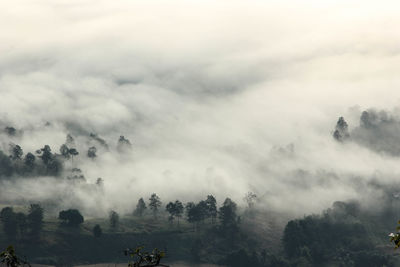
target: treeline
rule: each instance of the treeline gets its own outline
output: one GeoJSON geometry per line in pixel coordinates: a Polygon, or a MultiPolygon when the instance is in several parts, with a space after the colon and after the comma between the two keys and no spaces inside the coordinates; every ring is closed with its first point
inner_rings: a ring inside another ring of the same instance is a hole
{"type": "MultiPolygon", "coordinates": [[[[68,134],[65,143],[61,145],[58,151],[59,153],[53,151],[49,145],[45,145],[33,152],[24,153],[23,149],[19,144],[10,143],[8,151],[4,151],[0,150],[0,179],[9,178],[13,176],[27,177],[44,176],[58,176],[63,172],[64,163],[68,160],[73,161],[75,157],[81,154],[93,160],[98,156],[98,147],[93,145],[86,149],[78,147],[72,135],[68,134]],[[80,153],[80,150],[85,151],[80,153]]],[[[132,145],[131,145],[130,141],[123,136],[120,136],[117,145],[117,151],[122,152],[130,151],[132,145]]],[[[97,134],[92,133],[87,137],[107,151],[109,147],[104,139],[100,138],[97,134]]],[[[17,130],[12,127],[7,127],[3,130],[9,135],[14,137],[17,133],[17,130]]]]}
{"type": "Polygon", "coordinates": [[[327,210],[321,215],[315,215],[307,216],[303,218],[289,221],[286,226],[283,235],[282,241],[287,262],[291,266],[325,266],[327,265],[338,266],[363,267],[368,266],[396,266],[393,257],[380,250],[376,249],[376,245],[379,244],[380,239],[375,240],[374,235],[379,236],[374,219],[363,213],[356,202],[335,202],[332,208],[327,210]]]}
{"type": "MultiPolygon", "coordinates": [[[[253,237],[248,236],[244,230],[247,226],[247,220],[240,220],[248,216],[248,212],[238,213],[237,204],[228,197],[220,206],[211,194],[201,201],[184,203],[178,200],[162,203],[161,199],[154,193],[147,200],[140,198],[130,216],[145,217],[144,223],[151,218],[155,222],[175,224],[176,228],[182,230],[169,232],[170,236],[182,234],[186,237],[183,251],[195,262],[207,262],[225,265],[230,267],[249,266],[256,267],[279,266],[287,267],[314,266],[347,266],[352,267],[385,266],[395,266],[393,257],[376,248],[380,241],[373,238],[380,235],[379,224],[375,221],[354,202],[336,202],[331,209],[326,210],[323,214],[307,216],[303,218],[289,221],[284,229],[282,237],[282,252],[271,252],[266,249],[253,237]],[[193,232],[178,224],[184,220],[193,225],[193,232]]],[[[3,230],[12,244],[16,239],[38,241],[43,227],[43,208],[37,204],[32,204],[27,214],[16,212],[10,207],[3,208],[0,213],[3,230]]],[[[91,229],[94,237],[99,238],[96,243],[103,242],[107,243],[114,233],[120,235],[127,230],[118,231],[121,224],[129,221],[120,221],[120,215],[115,211],[110,211],[108,219],[109,231],[104,239],[102,238],[104,225],[97,224],[91,229]]],[[[60,210],[58,215],[59,225],[65,229],[79,229],[84,221],[83,215],[76,209],[60,210]]],[[[164,236],[165,233],[153,233],[164,236]]]]}
{"type": "Polygon", "coordinates": [[[0,218],[3,227],[3,231],[9,241],[15,241],[17,238],[24,239],[28,237],[35,239],[37,239],[39,236],[43,226],[44,211],[42,207],[38,204],[31,204],[29,208],[28,214],[21,212],[14,212],[14,209],[11,207],[7,207],[3,208],[0,212],[0,218]]]}
{"type": "MultiPolygon", "coordinates": [[[[165,206],[165,210],[168,214],[168,221],[172,223],[176,220],[179,227],[179,221],[184,214],[186,221],[192,224],[195,231],[197,230],[199,224],[203,224],[207,219],[211,224],[215,224],[218,218],[221,226],[225,229],[235,229],[240,222],[240,216],[237,215],[237,204],[229,198],[226,198],[219,209],[217,207],[217,201],[213,195],[208,195],[206,199],[198,202],[189,202],[185,204],[178,200],[172,202],[168,202],[165,206]]],[[[143,198],[140,198],[137,203],[136,208],[133,212],[133,215],[138,216],[143,216],[148,208],[156,220],[158,216],[162,205],[160,198],[154,192],[150,197],[147,206],[143,198]]]]}

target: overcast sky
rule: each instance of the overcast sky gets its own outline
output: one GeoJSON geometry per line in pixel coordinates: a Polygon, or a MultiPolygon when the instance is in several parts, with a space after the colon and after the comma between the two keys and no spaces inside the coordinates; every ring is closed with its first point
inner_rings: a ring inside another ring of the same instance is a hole
{"type": "MultiPolygon", "coordinates": [[[[144,1],[54,0],[2,0],[0,7],[0,125],[12,125],[24,131],[23,137],[12,141],[21,144],[25,151],[32,151],[48,143],[56,152],[69,132],[81,140],[91,132],[98,133],[114,148],[121,134],[133,143],[133,154],[118,157],[113,151],[105,152],[94,162],[84,160],[85,151],[81,151],[81,166],[89,183],[102,176],[105,180],[105,207],[128,211],[139,197],[155,192],[164,200],[202,198],[211,193],[217,195],[220,202],[228,195],[240,204],[246,191],[254,191],[261,200],[260,206],[303,214],[321,211],[337,200],[368,199],[372,189],[367,185],[374,179],[385,185],[395,183],[400,171],[400,161],[398,157],[377,152],[354,142],[339,144],[332,139],[332,132],[339,116],[345,116],[351,130],[358,126],[361,112],[367,109],[386,110],[397,120],[400,101],[400,63],[399,4],[395,1],[244,1],[200,1],[148,0],[144,1]],[[43,127],[49,121],[51,126],[43,127]]],[[[43,192],[38,184],[36,198],[56,192],[54,186],[43,192]]],[[[20,185],[6,197],[26,195],[24,187],[20,185]]],[[[2,136],[3,149],[11,141],[2,136]]]]}

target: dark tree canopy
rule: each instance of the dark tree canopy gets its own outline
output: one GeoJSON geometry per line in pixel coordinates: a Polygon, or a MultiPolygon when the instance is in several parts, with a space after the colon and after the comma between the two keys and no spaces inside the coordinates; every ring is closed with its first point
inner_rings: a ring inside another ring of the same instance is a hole
{"type": "Polygon", "coordinates": [[[178,218],[178,224],[179,222],[179,218],[182,216],[184,208],[182,202],[181,202],[178,200],[174,201],[176,202],[169,202],[166,206],[166,211],[170,214],[169,219],[171,221],[172,221],[176,218],[178,218]]]}
{"type": "Polygon", "coordinates": [[[101,237],[102,233],[102,229],[99,224],[97,224],[93,227],[92,231],[94,236],[97,238],[101,237]]]}
{"type": "Polygon", "coordinates": [[[21,160],[23,153],[23,152],[22,148],[18,145],[14,144],[10,144],[10,156],[12,160],[21,160]]]}
{"type": "Polygon", "coordinates": [[[116,211],[112,210],[111,210],[109,215],[110,227],[114,229],[118,226],[119,222],[119,215],[116,211]]]}
{"type": "Polygon", "coordinates": [[[24,160],[25,165],[31,168],[33,168],[35,163],[36,157],[30,152],[26,154],[24,160]]]}
{"type": "Polygon", "coordinates": [[[93,146],[89,148],[87,154],[88,157],[92,159],[96,158],[97,157],[96,152],[97,152],[97,148],[93,146]]]}
{"type": "Polygon", "coordinates": [[[214,222],[217,216],[217,203],[215,197],[211,195],[208,195],[206,201],[207,217],[209,217],[213,220],[211,221],[214,222]]]}
{"type": "Polygon", "coordinates": [[[61,145],[60,150],[61,155],[65,158],[68,159],[70,158],[70,155],[68,146],[66,144],[62,144],[64,145],[61,145]]]}
{"type": "Polygon", "coordinates": [[[12,175],[14,170],[13,167],[10,157],[9,157],[6,155],[0,150],[0,177],[9,177],[12,175]]]}
{"type": "Polygon", "coordinates": [[[153,213],[154,217],[156,217],[158,212],[158,210],[162,203],[160,200],[160,199],[154,192],[149,199],[149,206],[153,213]]]}
{"type": "Polygon", "coordinates": [[[16,212],[15,214],[12,207],[4,207],[0,212],[0,218],[3,226],[3,230],[5,234],[9,240],[15,240],[17,235],[18,227],[16,212]]]}
{"type": "Polygon", "coordinates": [[[31,204],[29,210],[29,212],[27,218],[28,224],[32,234],[36,236],[40,234],[40,230],[41,231],[43,226],[44,210],[41,206],[40,204],[31,204]]]}
{"type": "Polygon", "coordinates": [[[64,210],[59,212],[59,214],[58,218],[63,221],[63,223],[69,226],[77,227],[84,222],[84,219],[79,210],[75,209],[67,209],[69,210],[64,210]]]}
{"type": "Polygon", "coordinates": [[[342,141],[344,141],[350,137],[350,135],[348,129],[348,125],[344,118],[342,117],[340,117],[337,122],[333,135],[334,139],[341,142],[342,141]]]}
{"type": "Polygon", "coordinates": [[[144,198],[140,198],[137,203],[136,208],[134,212],[134,215],[139,216],[143,216],[144,213],[147,208],[144,200],[142,199],[144,198]]]}
{"type": "Polygon", "coordinates": [[[237,204],[229,198],[226,198],[222,206],[220,207],[219,212],[219,218],[223,229],[232,229],[236,228],[237,224],[237,213],[236,215],[237,208],[237,204]]]}

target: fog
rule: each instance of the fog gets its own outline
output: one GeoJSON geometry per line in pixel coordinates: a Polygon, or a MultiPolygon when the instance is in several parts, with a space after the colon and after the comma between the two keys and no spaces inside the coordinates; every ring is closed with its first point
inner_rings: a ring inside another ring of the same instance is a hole
{"type": "Polygon", "coordinates": [[[202,199],[208,194],[214,194],[220,204],[227,195],[242,206],[245,193],[251,190],[257,194],[260,208],[288,212],[296,216],[323,210],[337,200],[358,199],[367,207],[378,207],[383,196],[399,185],[400,164],[398,149],[389,149],[399,138],[395,136],[399,129],[400,65],[398,2],[392,1],[381,3],[369,1],[304,1],[300,3],[293,1],[96,1],[4,0],[0,5],[0,127],[13,126],[21,132],[13,138],[2,134],[0,141],[3,151],[8,151],[9,142],[21,145],[25,152],[33,152],[47,144],[57,153],[68,133],[74,136],[80,155],[66,163],[65,169],[76,167],[81,168],[89,184],[94,184],[98,177],[104,178],[104,188],[100,191],[85,184],[72,184],[67,181],[45,177],[1,182],[0,201],[6,202],[58,200],[62,207],[79,207],[89,214],[105,212],[112,209],[122,212],[131,212],[140,196],[146,198],[155,191],[164,202],[178,198],[185,201],[202,199]],[[360,117],[363,111],[373,109],[377,114],[383,109],[390,118],[389,127],[377,132],[360,129],[360,117]],[[345,142],[336,142],[332,136],[337,120],[341,115],[348,121],[351,138],[345,142]],[[95,133],[109,144],[109,151],[97,144],[98,156],[95,161],[86,158],[86,150],[97,142],[89,137],[89,133],[95,133]],[[118,153],[116,149],[118,139],[122,134],[132,142],[132,152],[118,153]]]}

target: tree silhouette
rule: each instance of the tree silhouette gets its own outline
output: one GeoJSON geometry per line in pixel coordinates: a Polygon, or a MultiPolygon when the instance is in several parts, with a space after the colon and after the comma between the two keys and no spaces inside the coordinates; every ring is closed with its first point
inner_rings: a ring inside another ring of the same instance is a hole
{"type": "Polygon", "coordinates": [[[144,213],[147,208],[145,203],[143,199],[144,198],[140,198],[137,203],[136,208],[134,212],[134,215],[141,216],[143,216],[144,213]]]}
{"type": "Polygon", "coordinates": [[[160,200],[160,199],[154,192],[149,199],[149,206],[153,213],[153,215],[156,219],[157,217],[158,210],[162,203],[160,200]]]}
{"type": "Polygon", "coordinates": [[[111,210],[109,215],[109,219],[111,228],[115,229],[118,226],[119,222],[119,216],[117,212],[113,210],[111,210]]]}
{"type": "Polygon", "coordinates": [[[93,228],[92,230],[93,234],[96,238],[99,238],[102,234],[102,230],[99,224],[96,224],[93,228]]]}
{"type": "Polygon", "coordinates": [[[92,159],[96,158],[97,157],[96,153],[97,151],[96,147],[93,146],[89,148],[87,154],[88,157],[92,159]]]}
{"type": "Polygon", "coordinates": [[[68,210],[64,210],[59,212],[59,214],[58,218],[63,221],[63,224],[74,227],[77,227],[84,222],[84,218],[83,217],[77,209],[70,209],[68,210]]]}
{"type": "Polygon", "coordinates": [[[27,218],[28,225],[33,236],[39,236],[41,230],[42,230],[44,214],[44,209],[39,205],[41,204],[31,204],[29,210],[29,212],[27,218]]]}

